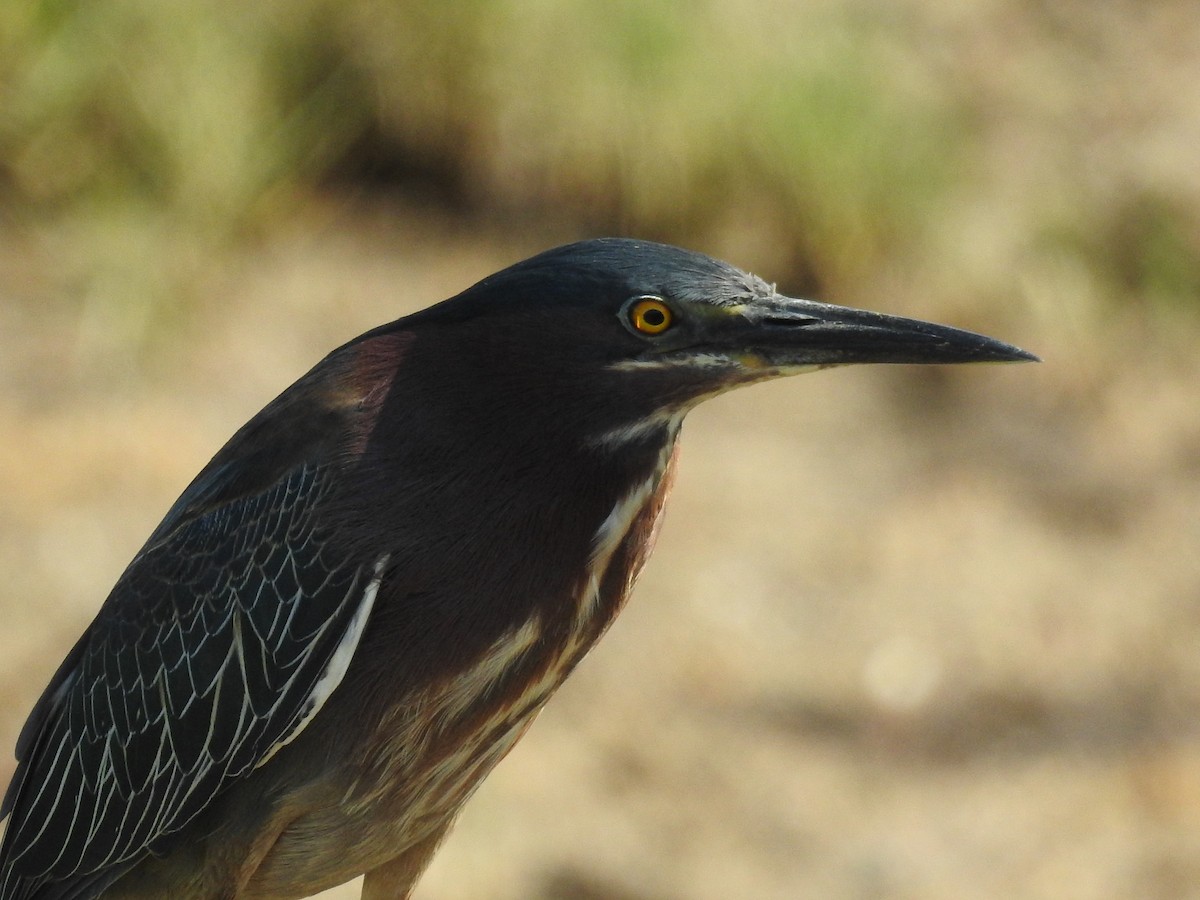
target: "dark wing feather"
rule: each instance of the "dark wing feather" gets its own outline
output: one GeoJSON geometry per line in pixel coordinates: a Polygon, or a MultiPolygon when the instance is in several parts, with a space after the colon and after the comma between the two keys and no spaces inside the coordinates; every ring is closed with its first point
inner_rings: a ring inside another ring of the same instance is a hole
{"type": "Polygon", "coordinates": [[[91,896],[184,825],[232,781],[261,763],[305,725],[314,708],[313,690],[369,592],[371,562],[342,559],[332,549],[333,532],[321,508],[332,492],[354,405],[314,402],[312,392],[321,387],[315,370],[241,430],[186,491],[115,586],[94,622],[55,676],[29,720],[18,743],[19,766],[3,803],[11,818],[0,851],[0,898],[91,896]],[[270,436],[283,432],[282,446],[270,436]]]}
{"type": "Polygon", "coordinates": [[[304,466],[269,490],[193,520],[139,558],[118,584],[88,634],[75,669],[66,676],[14,780],[15,794],[3,855],[6,877],[64,879],[128,862],[192,819],[226,783],[256,766],[302,722],[311,693],[364,596],[366,581],[361,568],[328,560],[314,512],[328,487],[329,475],[304,466]]]}

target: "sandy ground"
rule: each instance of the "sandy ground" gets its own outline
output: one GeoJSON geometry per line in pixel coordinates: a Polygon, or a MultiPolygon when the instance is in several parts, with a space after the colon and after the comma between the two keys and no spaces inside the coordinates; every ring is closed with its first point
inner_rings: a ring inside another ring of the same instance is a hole
{"type": "MultiPolygon", "coordinates": [[[[1044,365],[938,371],[895,368],[821,373],[720,398],[688,419],[679,481],[657,551],[626,614],[475,798],[418,890],[420,900],[760,898],[1200,898],[1200,432],[1196,357],[1135,327],[1118,341],[1030,323],[999,335],[1045,355],[1044,365]]],[[[190,477],[242,421],[341,339],[444,296],[538,247],[537,243],[339,223],[298,227],[219,280],[211,307],[181,325],[178,339],[135,364],[104,323],[56,312],[56,304],[0,304],[0,722],[0,745],[9,748],[34,697],[137,547],[190,477]]],[[[45,260],[6,260],[5,283],[36,299],[45,260]]]]}

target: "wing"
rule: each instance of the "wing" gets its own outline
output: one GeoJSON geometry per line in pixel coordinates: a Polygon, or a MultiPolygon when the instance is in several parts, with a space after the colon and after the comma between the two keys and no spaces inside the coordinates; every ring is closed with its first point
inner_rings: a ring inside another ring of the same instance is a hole
{"type": "Polygon", "coordinates": [[[48,687],[17,742],[19,765],[3,805],[12,814],[0,851],[0,897],[93,895],[194,817],[226,786],[262,763],[306,725],[344,674],[370,611],[386,559],[351,561],[337,548],[337,530],[325,507],[336,487],[344,447],[348,410],[360,415],[363,404],[344,404],[345,392],[337,393],[339,408],[313,401],[302,380],[239,432],[187,490],[115,586],[99,614],[48,687]],[[271,442],[271,423],[284,426],[282,442],[271,442]]]}

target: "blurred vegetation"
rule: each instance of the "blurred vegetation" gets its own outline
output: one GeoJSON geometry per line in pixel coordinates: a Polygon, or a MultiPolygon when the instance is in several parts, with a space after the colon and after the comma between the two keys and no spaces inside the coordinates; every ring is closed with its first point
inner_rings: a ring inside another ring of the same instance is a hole
{"type": "Polygon", "coordinates": [[[151,0],[49,0],[0,6],[0,188],[4,233],[49,258],[64,303],[99,306],[145,330],[197,300],[203,273],[230,248],[254,241],[323,196],[353,201],[412,196],[507,226],[552,221],[564,237],[616,231],[671,240],[730,255],[798,287],[852,300],[897,282],[921,283],[935,305],[969,292],[1012,309],[1054,303],[1055,284],[1083,283],[1100,310],[1131,300],[1195,309],[1200,287],[1200,171],[1195,154],[1199,99],[1177,89],[1197,68],[1187,3],[1042,4],[1031,0],[966,4],[662,0],[464,0],[451,4],[373,0],[205,0],[167,5],[151,0]]]}

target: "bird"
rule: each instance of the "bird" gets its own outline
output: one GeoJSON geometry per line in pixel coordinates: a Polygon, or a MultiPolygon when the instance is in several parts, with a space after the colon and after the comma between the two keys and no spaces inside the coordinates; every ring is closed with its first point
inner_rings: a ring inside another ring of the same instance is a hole
{"type": "Polygon", "coordinates": [[[1037,358],[999,340],[943,325],[785,296],[763,280],[707,255],[650,241],[602,237],[553,248],[483,279],[455,296],[361,335],[331,352],[237,431],[187,487],[129,564],[38,700],[16,742],[17,766],[0,808],[8,823],[0,850],[0,900],[169,897],[190,900],[303,898],[363,875],[364,900],[405,899],[468,798],[528,729],[537,713],[614,621],[653,547],[672,479],[684,415],[698,404],[730,389],[788,375],[849,364],[1011,362],[1037,358]]]}

